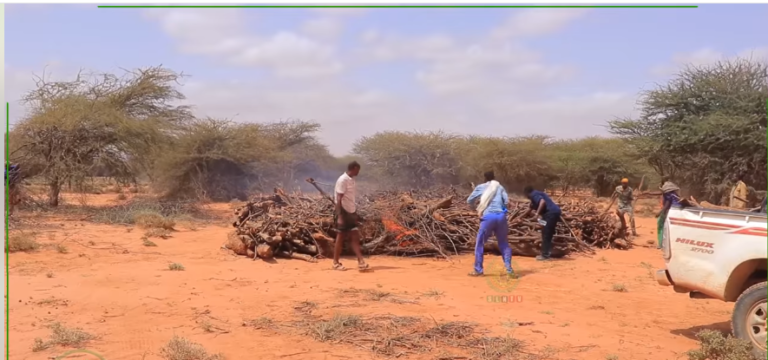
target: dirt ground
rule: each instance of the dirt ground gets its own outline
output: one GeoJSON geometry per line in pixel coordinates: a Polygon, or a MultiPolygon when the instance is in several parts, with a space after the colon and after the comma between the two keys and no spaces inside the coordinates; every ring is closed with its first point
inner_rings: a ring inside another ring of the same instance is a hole
{"type": "MultiPolygon", "coordinates": [[[[13,253],[9,255],[10,289],[10,359],[52,359],[71,349],[56,347],[38,352],[32,352],[34,338],[48,338],[51,331],[45,326],[55,321],[99,336],[84,347],[109,359],[160,359],[159,349],[175,335],[183,336],[231,359],[368,359],[376,357],[366,350],[352,345],[319,343],[290,325],[299,316],[295,307],[304,300],[318,305],[313,314],[325,317],[338,313],[371,315],[388,314],[430,317],[438,321],[470,321],[494,335],[509,335],[527,343],[526,351],[533,353],[548,347],[555,350],[549,359],[641,359],[654,360],[686,358],[683,353],[697,346],[693,334],[705,328],[729,331],[731,305],[712,300],[694,300],[655,283],[651,272],[663,266],[662,254],[647,242],[655,238],[655,218],[638,218],[640,236],[634,241],[638,246],[630,251],[604,250],[593,256],[581,256],[544,263],[521,257],[514,258],[516,270],[523,275],[511,293],[498,292],[491,284],[493,277],[475,278],[467,277],[474,259],[470,256],[455,257],[451,262],[429,258],[371,257],[372,272],[332,272],[330,259],[315,264],[292,260],[279,260],[269,263],[236,256],[220,248],[230,230],[225,223],[193,229],[181,227],[168,239],[153,239],[158,247],[142,246],[142,230],[124,226],[98,225],[74,219],[49,218],[24,231],[37,231],[39,243],[65,245],[68,251],[64,254],[51,245],[33,253],[13,253]],[[262,331],[243,324],[245,320],[269,317],[279,326],[262,331]],[[349,289],[370,289],[391,294],[376,300],[357,296],[349,289]],[[515,303],[490,303],[489,296],[514,295],[515,303]],[[169,271],[169,263],[182,263],[185,271],[169,271]]],[[[229,204],[215,204],[213,209],[229,213],[229,204]]],[[[488,255],[485,264],[499,264],[500,257],[488,255]]],[[[412,356],[418,359],[434,359],[435,353],[412,356]]],[[[81,354],[79,359],[96,359],[81,354]]]]}

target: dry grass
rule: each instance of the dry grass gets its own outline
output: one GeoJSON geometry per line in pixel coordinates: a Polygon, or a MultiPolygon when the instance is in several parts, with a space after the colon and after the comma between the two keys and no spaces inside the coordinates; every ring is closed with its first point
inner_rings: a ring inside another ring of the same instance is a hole
{"type": "Polygon", "coordinates": [[[358,315],[337,314],[328,320],[306,319],[301,324],[306,334],[321,342],[342,343],[364,348],[378,355],[397,357],[430,352],[439,349],[455,348],[460,351],[471,351],[476,359],[512,359],[519,355],[523,345],[519,340],[509,338],[477,336],[476,324],[464,322],[451,322],[439,323],[434,320],[425,321],[416,317],[403,317],[390,315],[365,318],[358,315]]]}
{"type": "Polygon", "coordinates": [[[150,211],[141,211],[133,215],[133,221],[137,226],[148,229],[155,229],[172,230],[175,225],[175,221],[171,219],[166,217],[159,213],[150,211]]]}
{"type": "Polygon", "coordinates": [[[201,345],[179,336],[174,336],[160,351],[161,357],[166,360],[222,360],[225,358],[220,354],[209,354],[205,348],[201,345]]]}
{"type": "Polygon", "coordinates": [[[627,292],[628,290],[626,286],[625,285],[620,283],[617,283],[612,285],[612,291],[617,292],[627,292]]]}
{"type": "Polygon", "coordinates": [[[78,328],[67,328],[57,322],[50,325],[49,327],[52,331],[51,337],[47,342],[39,338],[35,339],[32,349],[35,353],[49,348],[55,346],[79,347],[91,340],[95,339],[96,337],[78,328]]]}
{"type": "Polygon", "coordinates": [[[47,298],[46,298],[36,301],[35,304],[39,306],[66,306],[68,305],[68,301],[63,299],[60,299],[52,296],[47,298]]]}
{"type": "Polygon", "coordinates": [[[260,317],[256,319],[246,320],[243,321],[243,326],[251,327],[255,329],[263,330],[272,329],[276,327],[276,325],[272,319],[267,317],[260,317]]]}
{"type": "Polygon", "coordinates": [[[731,336],[725,336],[720,332],[712,330],[703,330],[695,335],[700,342],[700,348],[686,353],[689,360],[754,360],[751,351],[752,347],[749,341],[738,339],[731,336]]]}
{"type": "Polygon", "coordinates": [[[474,338],[467,342],[466,346],[470,348],[474,359],[483,360],[504,360],[519,359],[519,351],[522,350],[524,344],[519,340],[507,336],[505,337],[484,337],[474,338]]]}
{"type": "Polygon", "coordinates": [[[6,252],[30,252],[38,250],[40,248],[40,244],[36,240],[37,234],[29,232],[19,232],[10,234],[6,248],[6,252]]]}
{"type": "Polygon", "coordinates": [[[444,292],[440,290],[436,289],[431,289],[427,291],[422,294],[426,297],[441,298],[444,294],[444,292]]]}
{"type": "Polygon", "coordinates": [[[295,311],[305,314],[309,314],[317,308],[317,304],[315,302],[309,301],[302,301],[297,304],[294,308],[295,311]]]}
{"type": "Polygon", "coordinates": [[[156,247],[157,245],[157,244],[149,240],[149,239],[145,237],[143,238],[142,239],[142,244],[147,247],[156,247]]]}
{"type": "Polygon", "coordinates": [[[67,247],[65,245],[61,244],[56,244],[54,247],[57,252],[61,254],[65,254],[69,253],[69,251],[67,247]]]}
{"type": "Polygon", "coordinates": [[[386,301],[397,304],[414,304],[419,302],[394,295],[392,293],[375,289],[363,289],[350,288],[346,289],[339,289],[339,296],[352,296],[357,297],[362,296],[365,300],[372,301],[386,301]]]}
{"type": "Polygon", "coordinates": [[[172,263],[168,265],[168,269],[171,271],[184,271],[185,269],[185,268],[182,264],[178,263],[172,263]]]}
{"type": "Polygon", "coordinates": [[[162,228],[152,228],[145,232],[144,237],[149,238],[155,237],[158,238],[167,239],[171,237],[171,233],[170,230],[162,228]]]}

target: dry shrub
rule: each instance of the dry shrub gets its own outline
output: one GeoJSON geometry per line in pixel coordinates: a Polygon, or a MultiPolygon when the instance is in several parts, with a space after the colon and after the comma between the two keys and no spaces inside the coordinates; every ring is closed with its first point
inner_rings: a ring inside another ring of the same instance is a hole
{"type": "Polygon", "coordinates": [[[118,200],[122,201],[127,199],[127,197],[125,193],[121,192],[117,194],[117,200],[118,200]]]}
{"type": "Polygon", "coordinates": [[[255,329],[263,330],[270,329],[274,328],[276,326],[274,322],[271,318],[265,317],[260,317],[260,318],[249,320],[243,320],[243,326],[251,327],[255,329]]]}
{"type": "Polygon", "coordinates": [[[724,336],[721,332],[713,330],[702,330],[695,335],[700,342],[700,348],[696,350],[687,351],[688,360],[755,360],[751,352],[752,347],[750,342],[730,336],[724,336]]]}
{"type": "Polygon", "coordinates": [[[204,221],[210,219],[210,216],[200,209],[198,204],[190,202],[178,202],[160,201],[152,199],[138,198],[134,198],[124,203],[106,208],[93,209],[94,214],[92,218],[94,222],[115,225],[138,225],[147,228],[164,228],[168,230],[173,230],[176,220],[180,218],[187,219],[198,219],[204,221]]]}
{"type": "Polygon", "coordinates": [[[178,263],[170,263],[168,267],[170,271],[184,271],[185,269],[185,268],[182,264],[178,263]]]}
{"type": "Polygon", "coordinates": [[[185,338],[175,335],[160,351],[161,357],[166,360],[222,360],[225,358],[220,354],[209,354],[205,348],[201,345],[193,342],[185,338]]]}
{"type": "Polygon", "coordinates": [[[524,345],[521,341],[510,338],[492,337],[478,337],[475,331],[476,324],[464,322],[451,322],[439,323],[435,321],[424,321],[416,317],[402,317],[390,315],[366,318],[356,315],[335,314],[331,319],[323,320],[305,319],[303,323],[306,333],[318,341],[350,344],[365,348],[377,354],[387,356],[402,356],[411,353],[425,353],[437,349],[453,348],[460,349],[470,349],[478,359],[516,359],[524,345]]]}
{"type": "Polygon", "coordinates": [[[153,187],[167,199],[198,199],[218,201],[228,201],[234,198],[246,200],[250,192],[270,188],[276,183],[289,181],[306,176],[316,176],[323,171],[323,164],[333,159],[327,148],[315,138],[320,126],[313,122],[291,121],[268,124],[242,123],[208,118],[194,120],[183,126],[169,142],[170,146],[160,154],[155,165],[156,176],[153,187]]]}
{"type": "Polygon", "coordinates": [[[298,304],[294,306],[294,310],[301,313],[308,314],[309,314],[316,309],[317,309],[317,303],[310,301],[303,301],[298,303],[298,304]]]}
{"type": "Polygon", "coordinates": [[[40,248],[40,244],[36,240],[37,233],[28,233],[20,232],[18,233],[13,233],[9,235],[8,244],[7,242],[6,252],[29,252],[37,250],[40,248]]]}
{"type": "Polygon", "coordinates": [[[69,251],[67,247],[65,245],[61,244],[56,244],[54,247],[57,252],[61,254],[67,254],[69,251]]]}
{"type": "Polygon", "coordinates": [[[54,346],[58,346],[79,347],[87,342],[96,338],[96,337],[86,332],[79,328],[68,328],[57,322],[50,325],[49,328],[53,331],[50,338],[47,342],[37,337],[34,341],[32,351],[36,352],[44,350],[54,346]]]}
{"type": "Polygon", "coordinates": [[[310,336],[321,342],[334,341],[343,341],[353,332],[362,326],[363,322],[362,317],[355,315],[335,314],[331,319],[310,323],[307,330],[310,336]]]}
{"type": "Polygon", "coordinates": [[[472,352],[475,359],[484,360],[509,360],[518,358],[518,351],[522,349],[523,343],[519,340],[507,336],[505,337],[486,337],[474,338],[467,342],[468,347],[472,348],[472,352]]]}
{"type": "Polygon", "coordinates": [[[141,211],[133,214],[133,223],[142,228],[155,229],[173,230],[175,224],[174,220],[167,218],[161,214],[156,212],[146,211],[141,211]]]}
{"type": "Polygon", "coordinates": [[[171,237],[171,233],[169,230],[162,228],[152,228],[145,232],[144,237],[146,238],[150,238],[154,237],[158,238],[167,239],[171,237]]]}
{"type": "Polygon", "coordinates": [[[150,247],[156,247],[157,245],[157,244],[153,242],[146,238],[142,238],[142,242],[143,246],[150,247]]]}

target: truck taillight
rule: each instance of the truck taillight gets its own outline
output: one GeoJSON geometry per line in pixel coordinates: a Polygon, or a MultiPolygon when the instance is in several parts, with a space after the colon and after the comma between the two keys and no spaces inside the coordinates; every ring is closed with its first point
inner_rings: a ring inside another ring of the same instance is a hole
{"type": "Polygon", "coordinates": [[[663,258],[668,261],[671,257],[670,230],[669,232],[670,222],[665,218],[665,222],[662,235],[662,240],[663,258]]]}

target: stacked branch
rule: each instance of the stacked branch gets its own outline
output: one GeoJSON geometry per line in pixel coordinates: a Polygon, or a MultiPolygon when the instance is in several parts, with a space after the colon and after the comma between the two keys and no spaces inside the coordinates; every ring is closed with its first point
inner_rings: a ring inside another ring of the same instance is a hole
{"type": "MultiPolygon", "coordinates": [[[[479,226],[478,214],[462,201],[456,203],[454,199],[465,199],[454,187],[443,191],[382,192],[363,197],[357,209],[363,219],[360,224],[363,252],[373,255],[423,256],[436,255],[445,257],[474,251],[475,241],[479,226]]],[[[255,198],[236,211],[235,228],[226,247],[239,254],[255,258],[270,259],[274,257],[294,258],[312,261],[319,257],[331,257],[336,234],[333,224],[333,202],[323,193],[321,197],[310,197],[300,194],[288,195],[276,188],[273,195],[255,198]]],[[[573,253],[592,253],[596,247],[626,249],[631,246],[617,219],[603,214],[594,204],[587,201],[573,201],[561,204],[564,214],[557,227],[553,242],[552,257],[561,257],[573,253]]],[[[528,210],[528,202],[512,203],[509,207],[509,241],[515,255],[536,256],[540,254],[542,226],[535,220],[522,217],[528,210]]],[[[499,253],[498,243],[493,239],[485,245],[486,251],[499,253]]]]}

